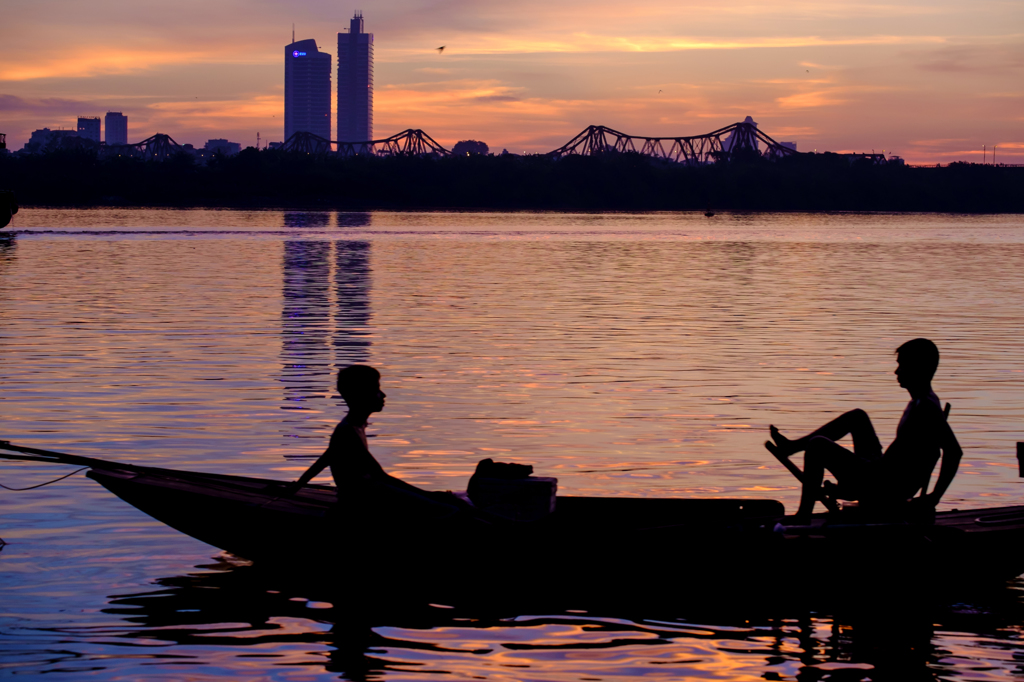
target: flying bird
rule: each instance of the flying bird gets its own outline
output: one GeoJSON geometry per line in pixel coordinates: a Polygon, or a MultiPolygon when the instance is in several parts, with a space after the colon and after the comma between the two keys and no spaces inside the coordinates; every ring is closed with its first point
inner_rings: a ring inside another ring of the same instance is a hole
{"type": "Polygon", "coordinates": [[[662,90],[659,89],[659,94],[662,93],[662,90]]]}
{"type": "Polygon", "coordinates": [[[443,52],[446,47],[447,46],[441,46],[438,48],[436,48],[436,50],[439,54],[443,53],[443,52]]]}

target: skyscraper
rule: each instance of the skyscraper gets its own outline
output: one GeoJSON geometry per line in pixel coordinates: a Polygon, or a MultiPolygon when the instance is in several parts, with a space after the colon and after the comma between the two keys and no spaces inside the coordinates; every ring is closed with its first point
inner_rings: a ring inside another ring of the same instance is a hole
{"type": "Polygon", "coordinates": [[[315,40],[309,39],[291,43],[285,47],[285,87],[284,136],[287,141],[295,132],[310,132],[327,140],[331,140],[331,54],[319,52],[315,40]]]}
{"type": "Polygon", "coordinates": [[[373,140],[373,34],[364,33],[362,12],[358,10],[350,23],[350,30],[346,33],[338,33],[338,82],[337,141],[360,142],[373,140]]]}
{"type": "Polygon", "coordinates": [[[78,117],[77,122],[77,128],[78,136],[87,139],[94,141],[98,144],[101,140],[101,129],[100,131],[101,122],[99,117],[78,117]]]}
{"type": "Polygon", "coordinates": [[[104,119],[105,137],[105,143],[108,145],[124,145],[128,144],[127,124],[127,117],[120,112],[107,112],[104,119]]]}

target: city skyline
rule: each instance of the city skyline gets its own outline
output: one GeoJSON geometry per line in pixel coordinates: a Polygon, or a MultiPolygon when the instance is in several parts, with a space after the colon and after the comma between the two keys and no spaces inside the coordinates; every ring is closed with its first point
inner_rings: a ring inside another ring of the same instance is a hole
{"type": "MultiPolygon", "coordinates": [[[[1019,86],[1024,64],[1020,37],[1012,29],[1023,24],[1024,8],[1006,3],[902,2],[887,5],[782,3],[755,7],[737,2],[677,4],[659,0],[623,11],[607,3],[548,5],[528,2],[513,9],[494,3],[471,2],[428,10],[404,1],[362,7],[377,36],[374,137],[385,137],[408,127],[422,128],[448,148],[461,139],[481,139],[497,150],[544,152],[560,145],[588,124],[603,124],[636,135],[695,135],[753,116],[769,136],[798,142],[800,150],[892,151],[918,163],[977,160],[998,144],[998,161],[1024,162],[1024,94],[1019,86]]],[[[258,131],[263,140],[284,139],[284,88],[279,55],[295,21],[299,33],[327,46],[357,8],[316,1],[299,7],[271,2],[254,13],[233,0],[211,7],[188,0],[167,11],[141,8],[120,1],[100,0],[102,13],[54,0],[5,9],[5,18],[18,28],[0,46],[0,127],[11,149],[20,148],[36,128],[74,125],[75,117],[120,109],[133,119],[130,143],[161,131],[186,144],[223,136],[253,146],[258,131]]]]}

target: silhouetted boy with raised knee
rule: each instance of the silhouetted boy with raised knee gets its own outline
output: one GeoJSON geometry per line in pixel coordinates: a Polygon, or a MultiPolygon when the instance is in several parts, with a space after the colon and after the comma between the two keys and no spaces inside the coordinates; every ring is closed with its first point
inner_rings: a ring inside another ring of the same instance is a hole
{"type": "Polygon", "coordinates": [[[859,500],[885,504],[905,502],[921,490],[921,503],[934,508],[954,478],[963,453],[945,417],[938,398],[931,388],[931,381],[939,363],[939,351],[931,340],[919,338],[904,343],[896,350],[898,366],[895,373],[901,386],[910,392],[911,399],[898,425],[895,441],[884,451],[867,414],[860,408],[844,414],[803,438],[791,440],[782,435],[773,424],[770,428],[772,439],[764,444],[776,457],[783,459],[801,451],[805,452],[801,500],[796,516],[799,522],[808,521],[821,490],[825,469],[833,474],[842,490],[859,500]],[[927,494],[931,474],[940,456],[941,449],[942,465],[935,489],[927,494]],[[835,442],[849,434],[853,438],[853,452],[835,442]]]}

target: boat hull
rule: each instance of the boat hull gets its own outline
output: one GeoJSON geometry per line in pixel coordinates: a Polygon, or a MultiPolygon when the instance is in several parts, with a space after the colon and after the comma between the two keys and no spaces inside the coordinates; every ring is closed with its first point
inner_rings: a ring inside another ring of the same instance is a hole
{"type": "Polygon", "coordinates": [[[669,584],[743,586],[755,590],[797,585],[806,589],[884,588],[892,585],[961,586],[1012,579],[1024,571],[1024,506],[940,513],[932,524],[848,523],[848,519],[819,516],[811,527],[789,527],[781,505],[776,501],[558,497],[555,512],[538,523],[506,523],[450,505],[404,500],[339,501],[334,487],[310,485],[292,497],[282,497],[282,484],[269,480],[138,467],[92,470],[88,475],[128,503],[180,532],[245,559],[331,575],[347,581],[413,582],[451,585],[514,584],[525,589],[590,590],[625,584],[635,591],[664,591],[669,584]]]}

